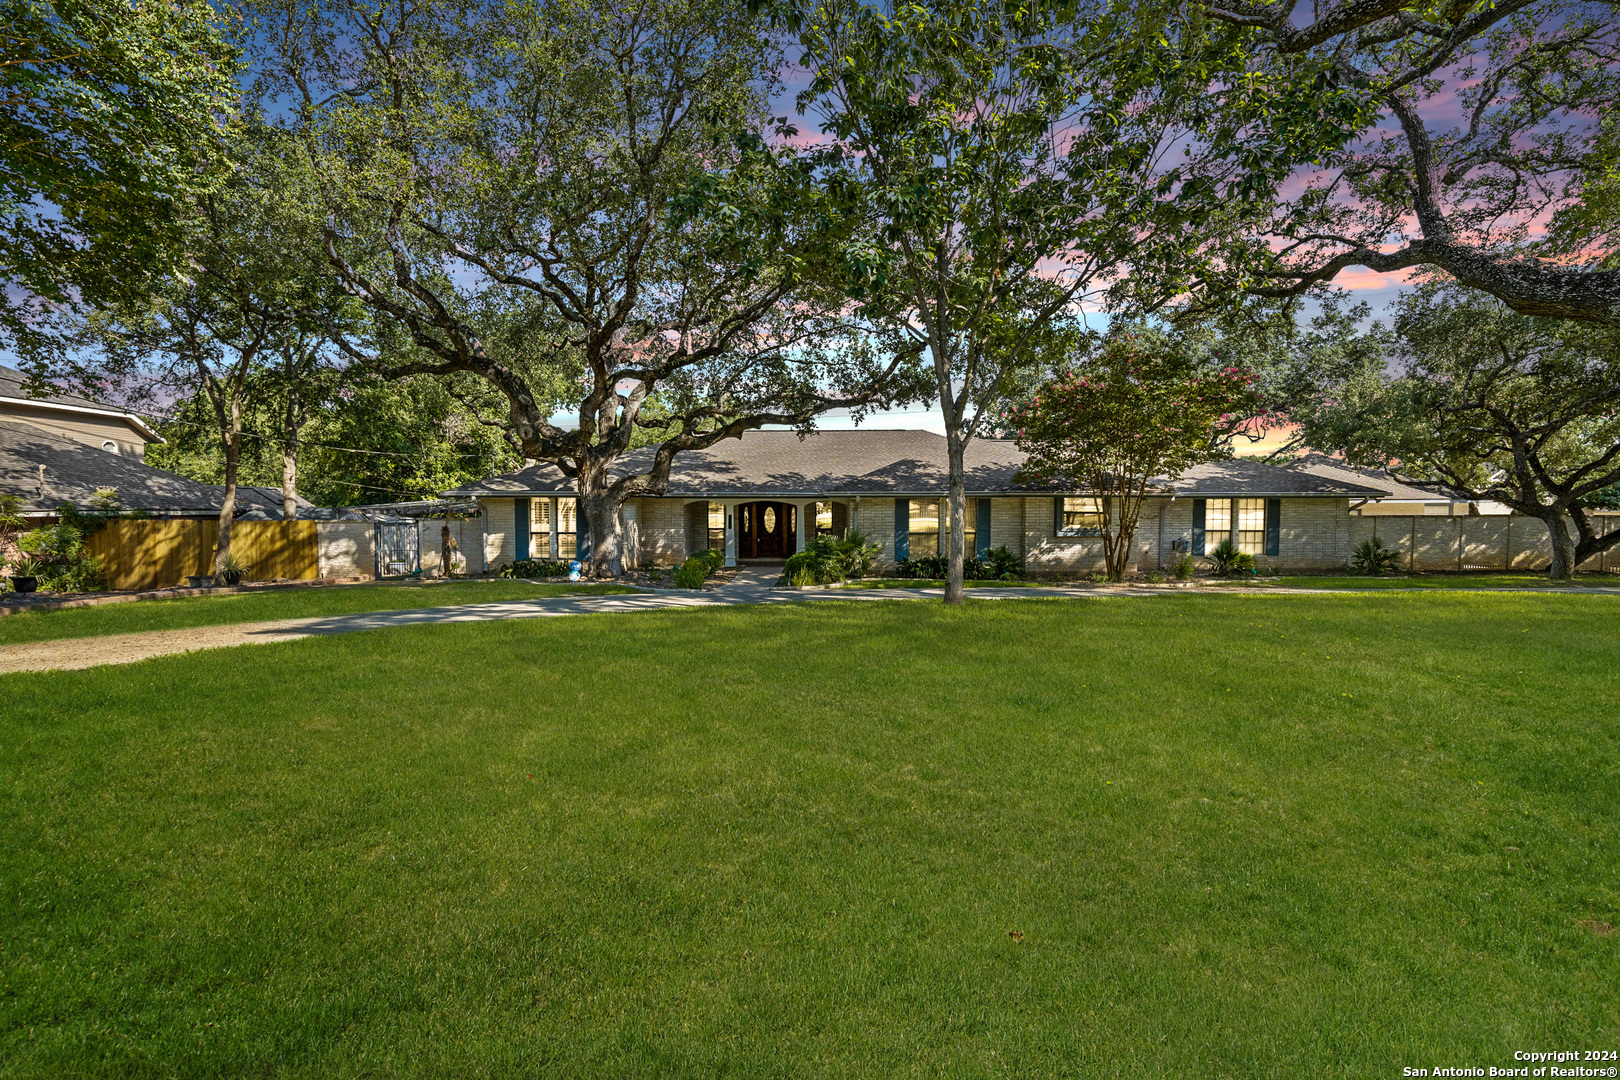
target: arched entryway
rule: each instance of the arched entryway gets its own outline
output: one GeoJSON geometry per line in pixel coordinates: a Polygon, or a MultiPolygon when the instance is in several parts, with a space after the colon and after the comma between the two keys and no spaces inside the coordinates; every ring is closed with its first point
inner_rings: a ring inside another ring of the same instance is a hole
{"type": "Polygon", "coordinates": [[[797,509],[792,503],[762,502],[743,503],[736,508],[737,552],[739,559],[779,559],[794,554],[796,550],[797,509]]]}

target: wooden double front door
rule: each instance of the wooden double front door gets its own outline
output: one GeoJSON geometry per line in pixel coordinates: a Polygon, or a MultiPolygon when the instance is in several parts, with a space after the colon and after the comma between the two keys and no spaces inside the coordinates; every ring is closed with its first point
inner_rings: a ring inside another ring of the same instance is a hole
{"type": "Polygon", "coordinates": [[[754,502],[738,505],[735,511],[739,559],[784,558],[796,552],[797,508],[791,504],[775,502],[754,502]]]}

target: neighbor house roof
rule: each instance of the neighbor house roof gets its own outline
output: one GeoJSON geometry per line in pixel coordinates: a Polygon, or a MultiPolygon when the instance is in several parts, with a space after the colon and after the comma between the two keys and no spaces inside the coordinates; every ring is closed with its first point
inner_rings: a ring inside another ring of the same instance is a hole
{"type": "MultiPolygon", "coordinates": [[[[815,496],[820,495],[944,495],[948,488],[947,442],[943,436],[919,430],[828,431],[807,433],[754,430],[704,450],[683,453],[674,460],[667,497],[815,496]]],[[[1234,459],[1194,467],[1175,479],[1173,489],[1178,495],[1215,496],[1341,496],[1373,499],[1387,494],[1386,488],[1234,459]]],[[[1010,440],[977,439],[969,444],[963,463],[970,496],[1063,490],[1022,485],[1015,476],[1025,456],[1010,440]]],[[[445,492],[446,497],[570,494],[576,486],[553,465],[542,463],[445,492]]],[[[649,467],[653,451],[641,450],[626,454],[614,471],[621,475],[649,467]]]]}
{"type": "MultiPolygon", "coordinates": [[[[91,509],[97,488],[116,488],[121,508],[173,515],[217,513],[223,501],[224,487],[200,483],[20,422],[0,420],[0,493],[22,496],[25,514],[52,513],[60,503],[67,502],[80,509],[91,509]]],[[[280,518],[280,493],[241,486],[238,490],[238,503],[251,515],[280,518]]]]}
{"type": "Polygon", "coordinates": [[[11,402],[35,408],[99,416],[123,421],[149,442],[164,442],[162,438],[139,416],[103,403],[75,395],[57,392],[38,396],[28,393],[27,378],[23,373],[0,365],[0,404],[11,402]]]}
{"type": "Polygon", "coordinates": [[[1372,484],[1385,490],[1385,497],[1400,501],[1437,502],[1466,502],[1466,498],[1441,484],[1416,481],[1387,470],[1354,467],[1344,461],[1321,454],[1311,452],[1287,464],[1285,468],[1342,483],[1372,484]]]}

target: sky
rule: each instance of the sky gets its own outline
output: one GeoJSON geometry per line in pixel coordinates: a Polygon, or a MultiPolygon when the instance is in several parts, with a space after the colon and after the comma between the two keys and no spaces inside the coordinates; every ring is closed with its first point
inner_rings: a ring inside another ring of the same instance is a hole
{"type": "MultiPolygon", "coordinates": [[[[858,426],[845,410],[835,410],[818,419],[819,428],[831,430],[894,428],[928,430],[943,435],[944,425],[936,402],[931,404],[916,404],[897,410],[867,412],[858,426]]],[[[1409,273],[1379,274],[1363,268],[1353,268],[1339,274],[1334,284],[1352,293],[1353,300],[1369,303],[1375,320],[1403,293],[1409,273]]],[[[774,115],[790,117],[800,130],[798,141],[809,145],[823,140],[814,115],[797,115],[793,98],[808,84],[808,72],[790,62],[781,69],[781,86],[772,103],[774,115]]],[[[1107,313],[1088,311],[1088,323],[1100,330],[1105,330],[1108,323],[1107,313]]],[[[1448,97],[1439,102],[1442,111],[1455,111],[1455,103],[1448,97]]],[[[1426,103],[1425,113],[1432,113],[1436,102],[1426,103]]],[[[1270,449],[1270,439],[1255,449],[1270,449]]],[[[571,424],[574,419],[562,417],[571,424]]]]}

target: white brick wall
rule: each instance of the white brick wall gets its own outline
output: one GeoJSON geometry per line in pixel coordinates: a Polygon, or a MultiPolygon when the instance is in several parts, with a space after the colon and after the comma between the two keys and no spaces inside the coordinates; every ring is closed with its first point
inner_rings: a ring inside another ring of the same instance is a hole
{"type": "MultiPolygon", "coordinates": [[[[494,571],[514,560],[516,556],[514,499],[487,498],[480,500],[483,511],[483,537],[485,561],[489,570],[494,571]]],[[[468,548],[470,561],[474,549],[468,548]]],[[[478,568],[474,565],[473,572],[478,572],[478,568]]]]}
{"type": "MultiPolygon", "coordinates": [[[[462,560],[458,573],[477,574],[481,569],[478,560],[478,548],[482,531],[482,521],[477,518],[459,520],[450,520],[448,524],[462,560]]],[[[418,519],[421,567],[426,576],[442,576],[439,571],[442,551],[442,530],[447,523],[441,518],[418,519]]]]}
{"type": "Polygon", "coordinates": [[[375,570],[375,534],[372,522],[346,521],[322,521],[317,523],[318,574],[322,578],[339,577],[373,577],[375,570]]]}
{"type": "Polygon", "coordinates": [[[682,562],[687,556],[686,523],[686,507],[688,500],[650,498],[636,500],[639,519],[639,558],[642,566],[672,566],[682,562]]]}
{"type": "Polygon", "coordinates": [[[855,528],[866,535],[869,542],[881,545],[881,550],[874,562],[874,571],[880,573],[892,572],[896,564],[894,553],[895,523],[895,500],[891,498],[861,498],[857,512],[853,507],[852,516],[855,528]]]}
{"type": "Polygon", "coordinates": [[[991,511],[991,530],[990,547],[995,548],[1004,546],[1016,554],[1022,555],[1024,548],[1024,499],[1020,497],[995,497],[990,499],[991,511]]]}

